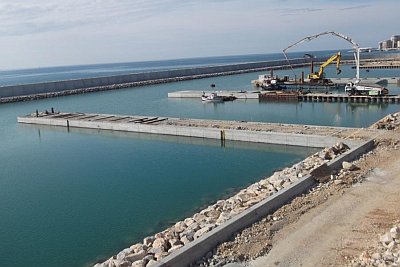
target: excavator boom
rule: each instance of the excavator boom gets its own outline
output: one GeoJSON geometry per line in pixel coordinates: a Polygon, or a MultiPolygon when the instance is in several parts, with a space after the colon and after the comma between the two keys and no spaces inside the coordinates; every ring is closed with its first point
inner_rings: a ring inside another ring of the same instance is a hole
{"type": "Polygon", "coordinates": [[[337,75],[341,73],[340,66],[341,54],[339,51],[338,53],[332,56],[326,61],[322,64],[321,65],[318,72],[309,74],[308,77],[309,79],[314,80],[318,80],[324,78],[324,70],[326,66],[327,66],[336,60],[336,69],[337,75]]]}

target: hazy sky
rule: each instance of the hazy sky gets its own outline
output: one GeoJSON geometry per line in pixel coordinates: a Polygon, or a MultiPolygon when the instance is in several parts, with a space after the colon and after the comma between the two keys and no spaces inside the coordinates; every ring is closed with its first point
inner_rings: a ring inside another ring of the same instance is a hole
{"type": "MultiPolygon", "coordinates": [[[[334,30],[350,36],[364,47],[376,47],[379,41],[390,38],[392,34],[400,34],[399,22],[400,0],[213,0],[28,0],[0,0],[0,69],[8,69],[65,65],[137,61],[179,58],[280,52],[289,45],[305,36],[329,30],[334,30]]],[[[350,46],[344,41],[326,35],[313,42],[305,43],[295,49],[301,51],[345,48],[350,46]]]]}

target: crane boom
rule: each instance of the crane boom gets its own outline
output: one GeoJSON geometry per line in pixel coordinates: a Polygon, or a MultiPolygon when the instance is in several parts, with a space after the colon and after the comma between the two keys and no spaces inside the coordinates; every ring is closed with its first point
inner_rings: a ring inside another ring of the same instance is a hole
{"type": "Polygon", "coordinates": [[[286,54],[286,51],[295,46],[301,43],[306,41],[310,41],[324,35],[332,35],[343,39],[352,44],[352,45],[355,50],[354,57],[355,57],[356,65],[356,82],[358,83],[360,79],[359,70],[360,60],[360,46],[351,38],[350,37],[334,31],[328,31],[305,37],[298,41],[290,45],[282,51],[284,52],[285,57],[289,64],[289,61],[286,54]]]}

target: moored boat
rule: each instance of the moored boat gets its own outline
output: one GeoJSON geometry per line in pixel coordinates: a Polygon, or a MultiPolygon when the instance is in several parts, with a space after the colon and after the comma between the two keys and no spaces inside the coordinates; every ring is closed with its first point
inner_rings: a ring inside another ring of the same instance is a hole
{"type": "Polygon", "coordinates": [[[201,96],[203,102],[222,102],[224,101],[224,97],[216,95],[218,94],[214,92],[207,96],[204,92],[202,96],[202,98],[201,96]]]}

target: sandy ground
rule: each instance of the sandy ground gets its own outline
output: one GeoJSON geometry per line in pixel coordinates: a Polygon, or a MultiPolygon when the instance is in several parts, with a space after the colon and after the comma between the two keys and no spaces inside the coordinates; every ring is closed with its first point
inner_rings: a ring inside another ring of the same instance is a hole
{"type": "Polygon", "coordinates": [[[331,181],[325,184],[321,184],[311,192],[299,197],[259,222],[237,234],[233,240],[221,244],[217,249],[217,254],[231,262],[242,262],[242,265],[257,267],[266,266],[351,266],[352,259],[358,258],[363,251],[369,251],[373,252],[379,240],[379,235],[387,232],[393,224],[400,220],[400,128],[388,131],[380,131],[380,135],[376,139],[377,146],[374,150],[355,162],[358,169],[346,174],[342,182],[331,181]]]}

